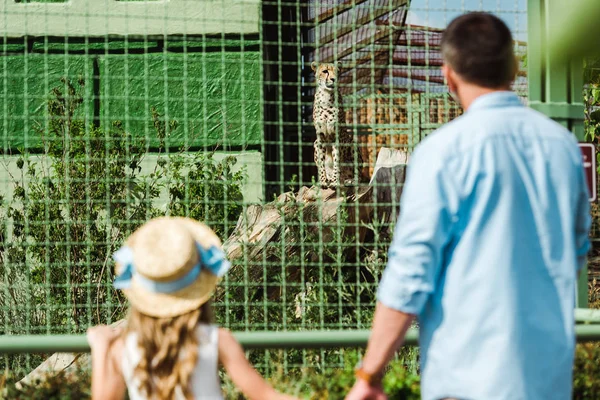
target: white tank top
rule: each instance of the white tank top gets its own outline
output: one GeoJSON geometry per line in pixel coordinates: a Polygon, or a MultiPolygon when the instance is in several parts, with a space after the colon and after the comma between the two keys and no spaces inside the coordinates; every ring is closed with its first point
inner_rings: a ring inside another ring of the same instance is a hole
{"type": "MultiPolygon", "coordinates": [[[[196,365],[191,377],[192,392],[194,399],[217,400],[223,399],[218,371],[218,327],[214,325],[199,324],[196,333],[199,341],[198,358],[196,365]]],[[[132,400],[148,400],[139,391],[139,380],[135,378],[133,373],[135,368],[141,359],[141,354],[137,342],[137,334],[131,333],[125,338],[124,355],[121,365],[123,376],[128,389],[129,398],[132,400]]],[[[181,388],[176,387],[176,400],[185,400],[181,388]]]]}

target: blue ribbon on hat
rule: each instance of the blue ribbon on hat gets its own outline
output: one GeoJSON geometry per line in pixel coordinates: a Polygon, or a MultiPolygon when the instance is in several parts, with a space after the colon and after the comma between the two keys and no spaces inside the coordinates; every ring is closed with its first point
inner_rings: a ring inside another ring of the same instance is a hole
{"type": "Polygon", "coordinates": [[[159,282],[143,276],[136,272],[133,260],[133,252],[130,247],[125,246],[119,249],[113,256],[114,260],[122,265],[122,271],[115,279],[113,285],[116,289],[127,289],[131,287],[131,282],[134,276],[137,283],[145,289],[151,292],[158,293],[172,293],[184,289],[193,283],[199,275],[201,271],[205,268],[218,277],[222,277],[229,269],[231,265],[220,248],[213,246],[206,250],[202,245],[196,244],[198,252],[200,256],[200,261],[183,276],[175,280],[166,282],[159,282]]]}

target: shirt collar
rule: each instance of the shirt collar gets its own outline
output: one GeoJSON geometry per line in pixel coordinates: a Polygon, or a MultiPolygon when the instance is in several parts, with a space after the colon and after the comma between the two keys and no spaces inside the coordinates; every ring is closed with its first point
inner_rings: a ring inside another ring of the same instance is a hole
{"type": "Polygon", "coordinates": [[[471,104],[468,111],[480,110],[485,109],[501,107],[508,107],[523,106],[523,104],[518,96],[514,92],[510,91],[498,91],[479,96],[471,104]]]}

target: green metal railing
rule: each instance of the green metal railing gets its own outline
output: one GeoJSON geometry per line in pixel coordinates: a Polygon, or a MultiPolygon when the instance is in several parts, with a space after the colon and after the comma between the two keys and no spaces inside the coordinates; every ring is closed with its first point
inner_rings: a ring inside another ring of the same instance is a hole
{"type": "MultiPolygon", "coordinates": [[[[240,332],[234,332],[234,335],[245,349],[283,349],[292,348],[315,349],[353,347],[365,347],[370,334],[370,330],[336,330],[338,331],[274,332],[270,331],[240,332]]],[[[32,335],[28,336],[0,336],[0,354],[48,352],[86,352],[90,350],[85,336],[79,335],[32,335]]],[[[600,325],[590,325],[578,324],[575,328],[578,342],[600,341],[600,325]]],[[[418,345],[418,330],[410,329],[407,333],[404,345],[418,345]]],[[[596,315],[596,320],[600,322],[596,315]]]]}
{"type": "MultiPolygon", "coordinates": [[[[365,347],[368,341],[370,330],[336,330],[334,331],[319,331],[275,332],[271,331],[233,332],[236,338],[245,349],[287,349],[291,348],[316,349],[354,347],[365,347]]],[[[0,354],[33,353],[68,352],[90,352],[86,337],[82,335],[27,335],[25,336],[0,336],[0,354]]],[[[577,341],[582,342],[600,341],[600,325],[577,324],[575,328],[577,341]]],[[[404,345],[418,345],[418,331],[412,327],[407,333],[404,345]]],[[[594,316],[595,320],[600,322],[599,316],[594,316]]]]}

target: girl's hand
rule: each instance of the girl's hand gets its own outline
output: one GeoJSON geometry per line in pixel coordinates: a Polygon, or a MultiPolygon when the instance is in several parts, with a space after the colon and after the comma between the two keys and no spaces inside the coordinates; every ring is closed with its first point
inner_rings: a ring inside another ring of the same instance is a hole
{"type": "Polygon", "coordinates": [[[92,349],[100,347],[107,347],[111,344],[122,335],[123,327],[115,328],[108,326],[104,325],[100,325],[88,328],[86,335],[89,344],[92,349]]]}
{"type": "Polygon", "coordinates": [[[122,328],[114,328],[109,326],[102,325],[93,327],[87,329],[87,339],[91,349],[92,363],[92,399],[101,399],[112,400],[123,399],[126,390],[126,386],[120,371],[120,362],[123,352],[123,340],[118,340],[121,336],[122,328]]]}

